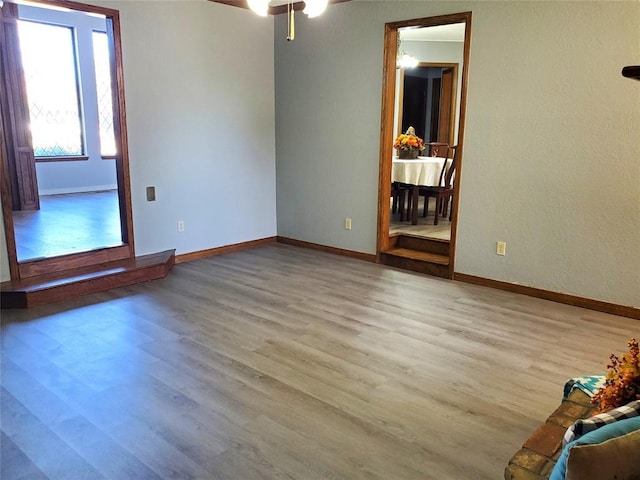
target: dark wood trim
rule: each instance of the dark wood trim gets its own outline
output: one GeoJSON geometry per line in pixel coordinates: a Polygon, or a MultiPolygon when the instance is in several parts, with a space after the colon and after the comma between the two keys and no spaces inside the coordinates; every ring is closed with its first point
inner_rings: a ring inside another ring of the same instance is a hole
{"type": "Polygon", "coordinates": [[[462,176],[465,131],[467,104],[467,98],[470,56],[472,25],[472,16],[471,12],[466,12],[460,15],[465,19],[465,35],[462,71],[462,79],[459,110],[458,132],[458,136],[456,152],[458,156],[458,161],[456,173],[454,180],[454,191],[451,208],[451,225],[449,259],[449,278],[453,278],[456,252],[458,210],[460,194],[460,180],[462,176]]]}
{"type": "Polygon", "coordinates": [[[445,25],[466,22],[470,21],[472,12],[465,12],[429,17],[420,18],[386,23],[385,25],[391,29],[395,29],[407,27],[425,27],[445,25]]]}
{"type": "Polygon", "coordinates": [[[35,157],[35,163],[58,162],[82,161],[88,161],[90,157],[86,156],[58,156],[54,157],[35,157]]]}
{"type": "Polygon", "coordinates": [[[636,319],[640,319],[640,308],[616,304],[567,294],[540,289],[523,285],[517,284],[455,272],[453,280],[483,286],[543,299],[555,302],[584,308],[592,310],[636,319]]]}
{"type": "MultiPolygon", "coordinates": [[[[246,0],[208,0],[214,3],[218,3],[241,8],[246,9],[250,9],[246,0]]],[[[271,15],[287,14],[287,5],[285,4],[273,7],[269,7],[268,13],[271,15]]],[[[293,3],[293,10],[298,11],[303,10],[305,5],[303,1],[297,1],[293,3]]],[[[333,4],[344,3],[352,0],[329,0],[329,5],[333,4]]]]}
{"type": "Polygon", "coordinates": [[[49,274],[56,272],[99,264],[111,261],[120,260],[130,258],[130,253],[127,245],[105,248],[79,253],[43,259],[36,259],[19,263],[20,274],[19,278],[23,279],[30,277],[49,274]]]}
{"type": "MultiPolygon", "coordinates": [[[[11,278],[19,278],[19,274],[16,245],[14,231],[13,216],[11,207],[12,201],[10,193],[8,161],[6,148],[9,148],[5,139],[4,116],[0,114],[0,196],[3,206],[2,210],[9,267],[10,274],[11,278]]],[[[0,65],[0,72],[3,70],[0,65]]]]}
{"type": "Polygon", "coordinates": [[[398,32],[397,28],[393,29],[386,23],[384,37],[382,99],[380,132],[378,203],[377,250],[377,258],[380,262],[382,252],[387,251],[390,245],[389,236],[389,202],[391,190],[391,176],[393,148],[394,134],[393,128],[395,93],[397,45],[398,32]]]}
{"type": "Polygon", "coordinates": [[[248,249],[271,244],[276,243],[276,237],[266,237],[266,238],[234,244],[183,254],[177,255],[175,259],[176,264],[197,260],[209,257],[247,250],[248,249]]]}
{"type": "Polygon", "coordinates": [[[128,148],[128,143],[124,83],[123,62],[119,12],[115,10],[106,18],[106,32],[109,45],[114,47],[109,53],[110,59],[113,102],[113,116],[119,120],[114,123],[114,134],[117,152],[115,159],[119,201],[122,239],[123,243],[129,246],[130,257],[135,257],[134,231],[132,211],[128,148]]]}
{"type": "Polygon", "coordinates": [[[286,237],[278,236],[276,242],[290,245],[315,250],[353,258],[370,262],[376,263],[378,259],[376,255],[328,246],[294,239],[286,237]]]}
{"type": "Polygon", "coordinates": [[[70,0],[33,0],[36,2],[43,5],[50,5],[50,6],[66,8],[73,10],[99,14],[108,17],[117,16],[119,11],[110,8],[99,6],[82,3],[70,0]]]}

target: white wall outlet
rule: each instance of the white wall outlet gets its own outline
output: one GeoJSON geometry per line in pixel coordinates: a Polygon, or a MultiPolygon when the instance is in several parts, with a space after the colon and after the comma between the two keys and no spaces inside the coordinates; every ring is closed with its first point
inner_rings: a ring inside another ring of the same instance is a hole
{"type": "Polygon", "coordinates": [[[179,220],[177,224],[178,228],[178,232],[184,232],[185,225],[183,220],[179,220]]]}
{"type": "Polygon", "coordinates": [[[498,255],[505,256],[506,254],[506,242],[503,242],[500,241],[496,242],[496,254],[498,255]]]}
{"type": "Polygon", "coordinates": [[[350,230],[351,230],[352,226],[352,222],[351,218],[346,218],[345,221],[345,229],[350,230]]]}

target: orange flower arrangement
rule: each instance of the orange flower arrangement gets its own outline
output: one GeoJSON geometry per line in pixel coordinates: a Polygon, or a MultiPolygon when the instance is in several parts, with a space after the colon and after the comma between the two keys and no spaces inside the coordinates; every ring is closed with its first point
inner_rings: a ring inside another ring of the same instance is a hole
{"type": "Polygon", "coordinates": [[[635,338],[631,338],[628,343],[629,353],[624,353],[620,358],[612,353],[610,357],[611,364],[607,365],[608,371],[606,375],[606,384],[594,396],[590,402],[598,406],[598,414],[626,404],[634,400],[640,399],[640,351],[638,342],[635,338]]]}
{"type": "Polygon", "coordinates": [[[425,148],[424,141],[419,137],[415,135],[415,131],[414,127],[409,127],[406,133],[400,135],[394,140],[393,148],[397,148],[399,150],[412,152],[412,151],[416,150],[421,153],[425,148]]]}

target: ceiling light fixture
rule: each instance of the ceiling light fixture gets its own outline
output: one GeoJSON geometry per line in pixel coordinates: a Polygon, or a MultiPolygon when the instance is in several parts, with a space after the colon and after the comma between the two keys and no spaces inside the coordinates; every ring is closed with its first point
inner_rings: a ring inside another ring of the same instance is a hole
{"type": "Polygon", "coordinates": [[[400,57],[398,64],[399,69],[400,68],[414,68],[418,66],[419,62],[419,60],[411,55],[406,53],[407,52],[403,52],[400,57]]]}
{"type": "Polygon", "coordinates": [[[269,7],[269,0],[248,0],[248,7],[256,13],[261,16],[267,16],[269,7]]]}
{"type": "MultiPolygon", "coordinates": [[[[326,10],[329,0],[305,0],[305,5],[303,12],[310,18],[314,18],[320,15],[326,10]]],[[[291,41],[294,40],[295,36],[294,13],[293,0],[287,0],[287,40],[291,41]]],[[[247,0],[248,6],[256,13],[261,16],[267,16],[269,12],[270,0],[247,0]]]]}
{"type": "Polygon", "coordinates": [[[325,10],[328,4],[328,0],[305,0],[305,7],[303,11],[309,18],[313,18],[318,16],[322,14],[325,10]]]}
{"type": "Polygon", "coordinates": [[[398,35],[397,46],[396,69],[414,68],[418,66],[419,60],[415,57],[401,50],[401,40],[398,35]]]}

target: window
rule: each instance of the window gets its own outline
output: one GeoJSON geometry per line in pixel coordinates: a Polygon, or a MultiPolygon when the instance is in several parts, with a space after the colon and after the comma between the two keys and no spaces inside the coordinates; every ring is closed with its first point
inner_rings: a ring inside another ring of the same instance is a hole
{"type": "Polygon", "coordinates": [[[110,157],[115,156],[116,152],[114,129],[113,109],[111,83],[111,77],[109,56],[108,39],[106,33],[94,31],[92,36],[93,40],[94,61],[95,69],[97,97],[99,120],[100,152],[103,157],[110,157]]]}
{"type": "Polygon", "coordinates": [[[18,20],[20,45],[26,84],[34,151],[35,157],[53,157],[80,156],[84,154],[83,134],[79,100],[74,37],[72,29],[68,27],[18,20]]]}

